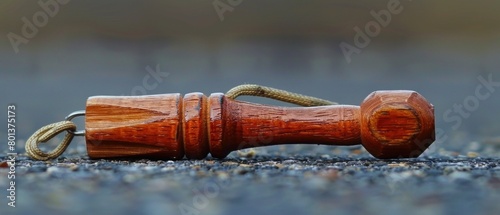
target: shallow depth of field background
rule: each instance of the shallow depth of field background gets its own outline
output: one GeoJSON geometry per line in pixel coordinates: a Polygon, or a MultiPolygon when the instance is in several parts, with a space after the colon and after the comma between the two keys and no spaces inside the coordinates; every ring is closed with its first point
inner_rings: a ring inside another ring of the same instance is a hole
{"type": "MultiPolygon", "coordinates": [[[[86,158],[84,138],[75,138],[65,158],[49,162],[33,161],[20,155],[18,174],[18,208],[9,208],[6,212],[65,214],[179,214],[179,204],[189,204],[202,194],[201,189],[214,182],[229,181],[229,185],[219,187],[221,192],[200,210],[200,214],[248,214],[273,213],[322,214],[327,213],[374,214],[497,214],[500,182],[498,177],[500,149],[500,27],[500,1],[470,1],[460,0],[434,1],[400,0],[399,14],[392,14],[387,26],[377,28],[378,33],[348,61],[339,46],[342,42],[354,45],[355,30],[375,21],[370,11],[388,10],[388,3],[398,1],[298,0],[135,1],[131,0],[85,1],[71,0],[58,8],[36,32],[15,48],[9,39],[14,35],[23,36],[24,21],[46,14],[38,3],[57,1],[1,0],[0,5],[0,124],[0,159],[7,159],[6,126],[8,104],[16,105],[17,153],[24,154],[24,141],[36,130],[44,125],[61,120],[72,111],[84,109],[87,97],[97,95],[129,95],[202,92],[208,95],[214,92],[225,92],[236,85],[254,83],[319,97],[345,104],[359,104],[371,92],[377,90],[406,89],[417,91],[434,104],[438,139],[419,160],[383,161],[374,159],[356,146],[337,153],[340,147],[322,146],[292,146],[257,149],[257,158],[248,159],[233,152],[226,160],[137,161],[91,160],[86,158]],[[219,16],[213,4],[229,9],[219,16]],[[482,82],[492,78],[494,86],[485,87],[482,82]]],[[[4,214],[6,203],[7,169],[1,169],[0,213],[4,214]]],[[[241,99],[269,104],[288,105],[284,103],[246,97],[241,99]]]]}
{"type": "MultiPolygon", "coordinates": [[[[347,104],[358,104],[372,91],[382,89],[411,89],[419,92],[435,105],[437,126],[445,133],[435,147],[461,147],[472,141],[498,142],[499,120],[500,88],[464,117],[454,112],[449,115],[455,120],[444,120],[446,110],[453,110],[454,104],[463,104],[468,96],[474,96],[479,76],[500,80],[500,14],[497,9],[500,5],[497,1],[472,2],[468,1],[400,1],[401,13],[393,15],[387,27],[381,27],[380,31],[360,53],[351,55],[351,63],[347,62],[339,46],[342,41],[354,45],[355,27],[363,29],[373,18],[369,11],[388,10],[388,1],[310,1],[306,3],[299,1],[243,1],[235,7],[224,1],[220,1],[233,11],[224,11],[222,22],[214,8],[213,1],[72,1],[59,7],[57,13],[49,19],[27,43],[20,44],[16,53],[6,34],[12,33],[22,36],[23,16],[32,21],[37,12],[43,11],[36,1],[18,1],[9,0],[0,2],[0,108],[12,103],[17,105],[19,146],[35,130],[45,124],[60,120],[70,112],[84,108],[86,97],[94,95],[113,95],[150,94],[178,92],[183,93],[198,91],[206,93],[224,92],[234,86],[245,83],[255,83],[317,96],[347,104]],[[154,86],[144,90],[143,80],[148,74],[147,66],[155,70],[158,65],[161,74],[169,73],[161,81],[147,80],[154,86]],[[458,125],[456,116],[462,121],[458,125]]],[[[249,100],[277,104],[269,100],[249,100]]],[[[0,135],[5,136],[5,129],[0,129],[0,135]]]]}

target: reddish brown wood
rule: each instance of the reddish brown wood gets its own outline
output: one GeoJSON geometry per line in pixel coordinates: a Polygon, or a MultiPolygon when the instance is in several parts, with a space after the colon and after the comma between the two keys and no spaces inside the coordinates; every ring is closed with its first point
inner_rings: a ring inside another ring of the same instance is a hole
{"type": "Polygon", "coordinates": [[[214,93],[209,96],[208,100],[208,104],[209,112],[207,118],[208,123],[209,143],[210,152],[213,157],[220,158],[225,158],[230,151],[229,149],[230,144],[228,142],[224,141],[224,137],[229,135],[225,129],[225,118],[223,115],[223,103],[225,96],[221,93],[214,93]]]}
{"type": "Polygon", "coordinates": [[[372,155],[378,158],[394,158],[417,157],[435,141],[434,107],[419,94],[413,91],[377,91],[372,93],[365,99],[361,105],[362,118],[361,119],[362,128],[361,132],[363,145],[372,155]]]}
{"type": "Polygon", "coordinates": [[[362,143],[373,156],[380,158],[414,157],[420,155],[434,140],[434,118],[432,105],[416,92],[410,91],[377,91],[368,96],[361,106],[342,105],[311,107],[284,107],[264,105],[232,100],[219,93],[211,94],[208,98],[200,93],[190,93],[181,98],[179,94],[170,94],[151,96],[127,97],[90,97],[87,103],[86,135],[88,153],[91,158],[130,157],[143,157],[159,159],[179,159],[185,156],[191,159],[199,159],[205,157],[209,151],[214,158],[225,158],[231,151],[246,148],[281,144],[296,143],[336,145],[352,145],[362,143]]]}
{"type": "Polygon", "coordinates": [[[162,95],[134,96],[102,96],[90,97],[87,102],[86,111],[86,133],[87,151],[90,158],[112,158],[117,157],[130,158],[134,158],[173,159],[179,159],[184,156],[184,152],[181,121],[182,112],[181,111],[182,104],[180,94],[166,94],[162,95]]]}
{"type": "Polygon", "coordinates": [[[270,106],[232,100],[224,98],[223,112],[224,132],[223,142],[230,143],[226,150],[231,151],[246,148],[271,145],[295,143],[314,144],[341,145],[354,145],[360,143],[359,106],[354,106],[346,105],[291,108],[289,107],[270,106]]]}
{"type": "Polygon", "coordinates": [[[184,114],[184,120],[182,124],[183,128],[184,146],[184,151],[187,158],[192,159],[200,159],[206,157],[209,152],[208,143],[207,115],[207,97],[201,93],[190,93],[185,95],[183,100],[184,114]]]}

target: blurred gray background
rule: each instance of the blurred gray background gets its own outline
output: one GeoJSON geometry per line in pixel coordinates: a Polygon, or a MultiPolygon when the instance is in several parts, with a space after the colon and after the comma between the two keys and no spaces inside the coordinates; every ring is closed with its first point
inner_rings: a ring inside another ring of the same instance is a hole
{"type": "MultiPolygon", "coordinates": [[[[258,149],[256,157],[249,158],[233,152],[226,160],[136,161],[90,160],[85,157],[84,138],[76,138],[68,152],[58,160],[43,162],[20,156],[18,166],[18,208],[8,209],[6,213],[49,214],[179,214],[179,204],[191,202],[207,184],[229,182],[220,186],[220,196],[212,198],[201,214],[257,214],[261,213],[304,214],[344,213],[349,214],[498,214],[500,137],[500,85],[500,22],[500,1],[422,1],[274,0],[141,1],[123,0],[94,1],[60,0],[1,0],[0,5],[0,110],[0,121],[4,123],[0,132],[0,161],[7,159],[6,129],[7,105],[16,104],[17,152],[24,153],[24,141],[36,130],[44,125],[61,120],[72,111],[84,109],[87,97],[95,95],[129,95],[201,92],[205,93],[224,92],[239,84],[254,83],[297,92],[347,104],[358,104],[372,91],[386,89],[408,89],[418,91],[435,106],[438,139],[422,157],[414,160],[390,161],[377,160],[358,148],[303,146],[292,146],[258,149]],[[365,32],[365,27],[374,32],[347,60],[339,44],[349,44],[355,48],[358,28],[365,32]],[[382,26],[372,14],[392,14],[382,26]],[[497,85],[485,87],[482,83],[490,79],[497,85]]],[[[7,187],[7,168],[0,169],[0,187],[7,187]]],[[[251,101],[281,105],[288,105],[264,99],[242,98],[251,101]]],[[[7,199],[2,197],[0,213],[4,213],[7,199]]]]}
{"type": "MultiPolygon", "coordinates": [[[[446,133],[434,146],[445,147],[455,144],[459,148],[472,141],[498,142],[500,118],[496,112],[500,104],[499,92],[494,92],[465,117],[453,112],[448,116],[461,118],[462,123],[455,128],[450,128],[458,122],[444,119],[446,111],[453,110],[454,104],[463,104],[468,96],[474,96],[479,76],[500,81],[499,1],[484,1],[480,3],[471,1],[399,1],[398,14],[392,14],[387,26],[380,26],[378,35],[371,37],[368,46],[351,55],[349,64],[339,46],[343,41],[354,46],[355,26],[364,29],[366,24],[377,20],[369,12],[389,11],[388,1],[309,1],[305,3],[297,0],[283,1],[134,1],[130,0],[49,2],[58,2],[57,7],[49,4],[49,15],[37,1],[22,1],[6,0],[0,2],[0,99],[3,109],[9,104],[17,104],[19,148],[30,134],[43,125],[60,120],[74,110],[84,109],[86,98],[93,95],[112,95],[151,94],[176,92],[185,93],[197,91],[207,93],[224,92],[234,86],[245,83],[255,83],[307,94],[348,104],[359,104],[371,91],[383,89],[410,89],[418,91],[435,105],[437,126],[446,133]],[[148,72],[147,66],[166,75],[160,79],[148,78],[148,88],[142,83],[148,72]],[[26,28],[24,18],[37,28],[36,34],[26,28]],[[227,9],[219,15],[214,5],[227,9]],[[25,39],[11,41],[14,34],[25,39]],[[456,144],[453,139],[464,140],[456,144]]],[[[270,100],[249,100],[275,104],[270,100]]],[[[1,119],[6,121],[6,114],[0,114],[1,119]]],[[[0,129],[0,135],[5,135],[5,129],[0,129]]]]}

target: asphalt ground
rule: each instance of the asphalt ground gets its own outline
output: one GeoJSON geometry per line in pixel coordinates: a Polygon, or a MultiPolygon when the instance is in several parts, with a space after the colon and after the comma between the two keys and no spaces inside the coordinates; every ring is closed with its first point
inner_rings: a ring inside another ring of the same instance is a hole
{"type": "MultiPolygon", "coordinates": [[[[6,205],[10,199],[2,198],[1,214],[207,214],[440,214],[498,214],[500,207],[500,162],[498,155],[500,144],[490,144],[475,151],[468,152],[437,150],[415,159],[381,160],[373,158],[362,147],[337,147],[298,145],[265,147],[231,153],[226,159],[183,160],[171,161],[139,160],[91,160],[86,156],[84,146],[74,147],[58,159],[50,161],[34,161],[21,154],[16,159],[15,209],[6,205]]],[[[0,187],[8,187],[7,180],[9,169],[4,162],[10,158],[3,153],[0,157],[0,187]]],[[[8,195],[4,188],[3,195],[8,195]]]]}

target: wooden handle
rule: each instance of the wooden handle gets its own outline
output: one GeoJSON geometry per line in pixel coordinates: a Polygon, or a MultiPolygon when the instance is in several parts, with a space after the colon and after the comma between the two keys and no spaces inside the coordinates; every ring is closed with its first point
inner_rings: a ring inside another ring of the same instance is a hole
{"type": "Polygon", "coordinates": [[[286,107],[270,106],[227,99],[223,94],[217,93],[210,96],[208,104],[209,114],[209,129],[210,139],[209,143],[211,155],[218,158],[223,158],[232,151],[240,149],[261,146],[295,143],[337,145],[352,145],[360,143],[359,107],[355,106],[338,105],[334,106],[302,107],[286,107]]]}
{"type": "Polygon", "coordinates": [[[263,105],[227,99],[222,93],[211,94],[208,98],[200,93],[190,93],[181,98],[180,94],[170,94],[128,97],[129,96],[99,96],[88,98],[86,112],[86,137],[88,154],[92,158],[133,158],[180,159],[185,156],[191,159],[200,159],[206,157],[208,153],[217,158],[224,158],[232,151],[245,148],[280,144],[297,143],[336,145],[352,145],[362,143],[370,153],[379,158],[412,157],[420,155],[434,140],[434,118],[432,105],[414,91],[379,91],[371,94],[361,106],[339,105],[311,107],[284,107],[263,105]]]}

